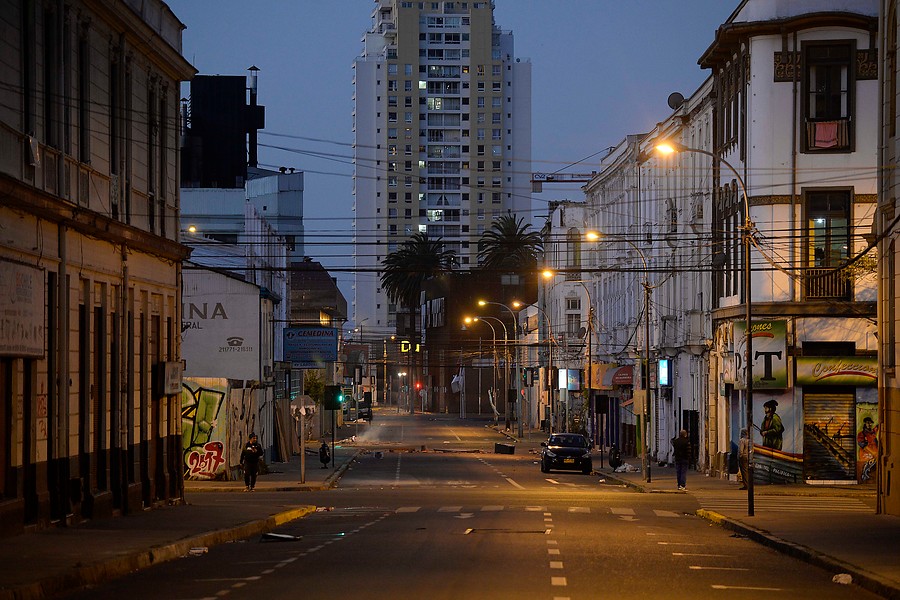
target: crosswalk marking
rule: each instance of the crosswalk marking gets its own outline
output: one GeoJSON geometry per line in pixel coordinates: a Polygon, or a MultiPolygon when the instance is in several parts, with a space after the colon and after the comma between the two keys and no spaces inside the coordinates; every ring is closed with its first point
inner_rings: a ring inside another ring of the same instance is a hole
{"type": "MultiPolygon", "coordinates": [[[[784,512],[833,512],[874,513],[873,509],[857,498],[843,497],[787,496],[776,496],[754,495],[754,509],[784,512]]],[[[747,504],[747,497],[727,497],[717,494],[707,494],[699,493],[694,494],[703,509],[707,509],[727,511],[739,511],[746,510],[747,504]]]]}
{"type": "MultiPolygon", "coordinates": [[[[450,505],[437,507],[409,506],[402,506],[393,510],[394,513],[415,513],[425,510],[430,510],[440,513],[452,513],[473,516],[477,513],[519,511],[542,513],[543,520],[548,523],[553,522],[552,512],[545,512],[546,507],[534,506],[517,506],[491,505],[473,506],[450,505]]],[[[587,514],[610,515],[620,517],[634,517],[638,514],[634,508],[628,507],[602,507],[570,506],[565,509],[566,513],[576,515],[587,514]]],[[[651,512],[655,517],[666,518],[680,518],[683,514],[672,511],[657,509],[641,508],[641,515],[648,516],[651,512]]],[[[378,512],[385,509],[371,508],[368,510],[378,512]]],[[[351,513],[354,509],[344,509],[351,513]]]]}

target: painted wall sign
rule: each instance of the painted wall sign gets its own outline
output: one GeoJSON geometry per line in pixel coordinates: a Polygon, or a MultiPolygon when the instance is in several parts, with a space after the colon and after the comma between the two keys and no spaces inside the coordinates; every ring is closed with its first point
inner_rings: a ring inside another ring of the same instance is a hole
{"type": "Polygon", "coordinates": [[[260,379],[259,354],[260,324],[260,299],[258,287],[217,273],[200,271],[186,271],[184,277],[182,316],[182,353],[186,362],[184,375],[188,377],[225,377],[235,379],[260,379]]]}
{"type": "Polygon", "coordinates": [[[44,355],[45,332],[44,325],[45,291],[44,275],[41,269],[6,261],[0,261],[0,356],[29,356],[40,357],[44,355]]]}
{"type": "Polygon", "coordinates": [[[858,386],[875,386],[877,382],[877,374],[878,370],[877,357],[873,356],[852,357],[842,356],[838,357],[796,357],[796,385],[858,386]]]}
{"type": "MultiPolygon", "coordinates": [[[[786,389],[788,385],[787,332],[786,320],[773,320],[771,321],[752,321],[753,356],[752,369],[754,389],[786,389]]],[[[745,389],[744,380],[746,353],[746,321],[734,321],[735,356],[735,382],[737,389],[745,389]]]]}
{"type": "Polygon", "coordinates": [[[325,363],[338,361],[338,330],[334,328],[312,327],[289,327],[284,329],[284,357],[286,361],[291,362],[293,368],[309,369],[325,367],[325,363]]]}

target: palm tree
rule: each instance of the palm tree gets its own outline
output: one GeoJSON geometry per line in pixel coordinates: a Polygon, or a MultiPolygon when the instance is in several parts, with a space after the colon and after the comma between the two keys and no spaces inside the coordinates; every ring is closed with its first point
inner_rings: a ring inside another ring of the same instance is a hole
{"type": "Polygon", "coordinates": [[[425,233],[416,233],[395,251],[387,255],[383,262],[383,270],[381,276],[382,286],[390,299],[394,302],[409,309],[418,308],[420,291],[425,280],[452,270],[458,262],[454,251],[444,249],[442,239],[433,240],[425,233]]]}
{"type": "Polygon", "coordinates": [[[532,225],[524,223],[524,218],[516,219],[514,215],[508,214],[502,216],[492,224],[491,228],[482,235],[479,247],[478,259],[483,269],[517,270],[531,270],[535,268],[543,248],[541,233],[537,231],[529,231],[532,225]]]}

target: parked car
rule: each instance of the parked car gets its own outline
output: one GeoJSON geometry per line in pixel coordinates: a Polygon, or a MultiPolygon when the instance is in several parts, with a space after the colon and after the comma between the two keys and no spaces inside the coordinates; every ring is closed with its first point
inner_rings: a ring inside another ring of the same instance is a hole
{"type": "Polygon", "coordinates": [[[541,471],[547,474],[551,469],[566,470],[580,470],[585,474],[590,474],[592,470],[591,444],[584,435],[571,433],[559,433],[551,435],[547,442],[541,442],[541,471]]]}

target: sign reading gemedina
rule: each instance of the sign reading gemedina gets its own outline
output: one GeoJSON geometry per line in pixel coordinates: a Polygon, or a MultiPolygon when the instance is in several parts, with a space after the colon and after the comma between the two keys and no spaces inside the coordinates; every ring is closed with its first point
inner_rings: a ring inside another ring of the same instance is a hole
{"type": "Polygon", "coordinates": [[[334,328],[312,327],[289,327],[284,329],[284,341],[283,345],[285,362],[290,362],[293,368],[303,369],[324,368],[326,363],[338,361],[338,330],[334,328]]]}

